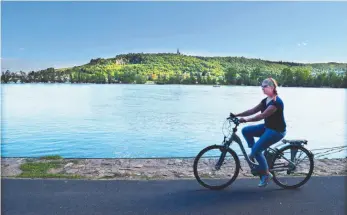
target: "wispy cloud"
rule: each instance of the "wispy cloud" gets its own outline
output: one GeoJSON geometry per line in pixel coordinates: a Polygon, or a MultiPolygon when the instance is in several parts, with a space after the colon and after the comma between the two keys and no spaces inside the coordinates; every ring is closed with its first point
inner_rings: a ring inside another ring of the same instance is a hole
{"type": "Polygon", "coordinates": [[[307,46],[309,44],[306,42],[301,42],[296,45],[300,47],[303,46],[307,46]]]}
{"type": "Polygon", "coordinates": [[[25,48],[22,48],[22,47],[18,49],[21,51],[25,50],[25,48]]]}

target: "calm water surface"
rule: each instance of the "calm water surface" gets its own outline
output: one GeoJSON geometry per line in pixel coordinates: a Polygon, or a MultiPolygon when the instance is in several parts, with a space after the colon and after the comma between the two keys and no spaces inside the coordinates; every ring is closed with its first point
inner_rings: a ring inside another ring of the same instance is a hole
{"type": "MultiPolygon", "coordinates": [[[[224,86],[218,88],[209,86],[151,85],[101,85],[87,84],[83,85],[57,84],[31,84],[19,85],[2,85],[2,157],[33,157],[54,154],[58,154],[64,157],[95,158],[133,157],[195,156],[204,147],[211,144],[219,144],[223,139],[222,126],[229,112],[240,112],[257,105],[264,96],[260,87],[224,86]]],[[[309,140],[309,149],[346,145],[346,89],[290,88],[280,88],[279,93],[285,104],[285,115],[288,127],[287,139],[305,138],[309,140]]],[[[345,157],[347,153],[343,152],[333,156],[345,157]]],[[[232,146],[240,154],[239,146],[232,146]]],[[[242,124],[239,129],[246,125],[242,124]]]]}

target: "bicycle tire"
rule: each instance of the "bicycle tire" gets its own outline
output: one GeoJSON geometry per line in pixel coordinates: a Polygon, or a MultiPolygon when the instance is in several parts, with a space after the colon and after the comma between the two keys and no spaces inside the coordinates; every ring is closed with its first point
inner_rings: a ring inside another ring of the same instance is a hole
{"type": "Polygon", "coordinates": [[[202,155],[208,151],[213,149],[217,149],[221,150],[225,147],[224,146],[216,145],[211,145],[201,150],[198,154],[194,160],[193,168],[194,172],[194,175],[199,184],[206,188],[213,190],[219,190],[223,189],[227,187],[234,182],[238,175],[240,170],[240,161],[235,151],[229,148],[228,147],[227,152],[231,154],[236,164],[236,168],[234,174],[230,180],[223,184],[218,186],[211,186],[203,182],[200,177],[198,173],[197,168],[198,162],[202,155]]]}
{"type": "Polygon", "coordinates": [[[279,186],[286,189],[295,189],[300,187],[306,183],[311,177],[313,173],[314,167],[314,162],[312,153],[304,147],[300,145],[288,145],[278,150],[274,157],[274,159],[272,160],[270,168],[274,165],[275,161],[283,151],[287,150],[291,148],[296,148],[305,152],[309,159],[310,163],[309,167],[310,169],[308,174],[304,179],[304,180],[297,184],[290,186],[286,185],[282,183],[277,179],[276,174],[273,170],[271,173],[273,174],[273,181],[279,186]]]}

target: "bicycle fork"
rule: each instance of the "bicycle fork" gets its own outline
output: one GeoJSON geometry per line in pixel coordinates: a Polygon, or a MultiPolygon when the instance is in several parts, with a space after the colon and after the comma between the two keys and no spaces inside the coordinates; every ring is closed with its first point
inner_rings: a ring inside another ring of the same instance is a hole
{"type": "Polygon", "coordinates": [[[221,167],[223,163],[227,152],[227,148],[225,147],[224,147],[217,163],[215,166],[216,171],[217,170],[220,170],[220,166],[221,167]]]}

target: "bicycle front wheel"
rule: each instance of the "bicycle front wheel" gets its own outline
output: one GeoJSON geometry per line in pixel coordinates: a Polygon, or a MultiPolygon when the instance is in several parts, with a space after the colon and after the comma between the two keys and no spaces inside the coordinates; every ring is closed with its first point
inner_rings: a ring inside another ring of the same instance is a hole
{"type": "Polygon", "coordinates": [[[193,164],[194,174],[195,177],[199,183],[206,188],[210,189],[215,190],[223,189],[230,185],[237,177],[239,173],[240,166],[240,162],[238,157],[234,150],[228,148],[227,150],[222,146],[217,145],[213,145],[207,147],[200,152],[196,157],[193,164]]]}

